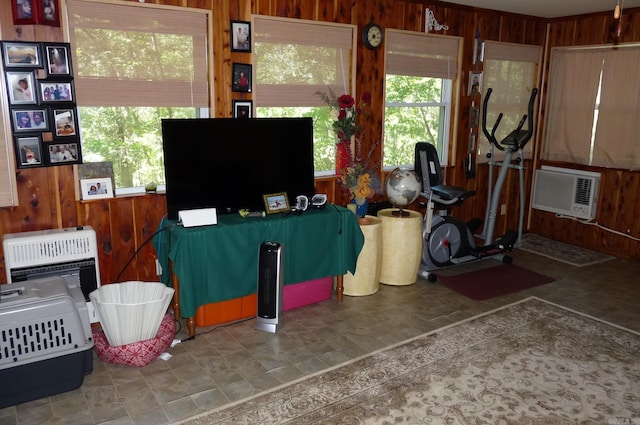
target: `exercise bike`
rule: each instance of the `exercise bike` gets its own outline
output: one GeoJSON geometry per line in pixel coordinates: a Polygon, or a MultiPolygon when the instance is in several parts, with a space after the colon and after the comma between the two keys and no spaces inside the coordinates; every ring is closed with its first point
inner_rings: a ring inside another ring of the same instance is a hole
{"type": "Polygon", "coordinates": [[[493,90],[489,87],[483,103],[482,130],[490,143],[489,160],[489,183],[493,180],[492,168],[498,166],[500,171],[494,187],[489,184],[488,203],[484,222],[483,233],[474,238],[474,233],[482,224],[481,220],[475,219],[465,223],[459,219],[448,215],[452,207],[461,205],[465,199],[473,196],[477,193],[461,187],[443,185],[443,175],[436,149],[432,144],[424,142],[417,143],[415,149],[415,170],[422,183],[421,197],[426,199],[426,210],[423,229],[423,251],[419,275],[431,282],[437,281],[436,270],[468,262],[491,257],[508,264],[512,262],[512,258],[504,253],[510,252],[521,239],[524,213],[524,182],[523,149],[532,137],[534,128],[533,109],[538,89],[532,90],[528,106],[528,114],[523,116],[517,127],[502,140],[498,142],[495,135],[504,114],[500,113],[490,132],[486,123],[488,103],[493,90]],[[511,230],[494,241],[493,235],[501,191],[510,168],[519,169],[520,192],[519,229],[515,231],[511,230]],[[506,152],[504,159],[498,163],[493,160],[493,148],[506,152]],[[476,237],[486,242],[481,246],[477,246],[475,242],[476,237]],[[517,152],[518,158],[513,165],[513,157],[517,152]],[[527,130],[522,129],[527,122],[527,130]]]}

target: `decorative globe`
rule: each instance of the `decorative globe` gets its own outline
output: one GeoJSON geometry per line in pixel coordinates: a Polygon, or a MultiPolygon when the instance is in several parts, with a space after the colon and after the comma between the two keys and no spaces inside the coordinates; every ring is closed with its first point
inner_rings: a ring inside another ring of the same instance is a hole
{"type": "Polygon", "coordinates": [[[396,215],[409,215],[405,212],[403,213],[402,209],[408,206],[415,201],[419,197],[422,187],[417,174],[412,170],[396,168],[388,175],[385,186],[386,194],[390,203],[395,207],[399,208],[399,212],[393,213],[396,215]]]}

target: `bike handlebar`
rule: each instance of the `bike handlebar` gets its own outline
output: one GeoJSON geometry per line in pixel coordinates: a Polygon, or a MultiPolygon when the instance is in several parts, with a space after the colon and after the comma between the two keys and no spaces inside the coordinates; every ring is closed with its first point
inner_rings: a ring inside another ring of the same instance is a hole
{"type": "Polygon", "coordinates": [[[523,149],[533,135],[534,121],[533,116],[535,99],[538,92],[538,88],[533,88],[531,94],[528,105],[528,114],[524,115],[520,121],[518,127],[513,131],[499,143],[495,137],[495,133],[503,117],[500,112],[490,133],[487,128],[487,115],[488,103],[492,92],[492,88],[488,88],[483,102],[482,121],[482,131],[492,145],[502,151],[507,149],[501,145],[506,145],[509,149],[518,150],[523,149]],[[528,129],[524,132],[521,130],[528,118],[528,129]]]}

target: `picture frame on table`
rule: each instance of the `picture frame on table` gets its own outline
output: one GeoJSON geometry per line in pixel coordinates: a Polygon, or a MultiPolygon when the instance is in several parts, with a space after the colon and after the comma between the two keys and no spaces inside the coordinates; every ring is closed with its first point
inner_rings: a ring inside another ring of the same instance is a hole
{"type": "Polygon", "coordinates": [[[30,109],[11,109],[11,118],[13,125],[13,132],[15,133],[38,132],[49,131],[49,124],[47,110],[44,108],[32,108],[30,109]]]}
{"type": "Polygon", "coordinates": [[[237,63],[233,63],[232,66],[232,92],[243,92],[248,93],[252,91],[252,64],[237,63]]]}
{"type": "Polygon", "coordinates": [[[64,109],[53,109],[53,124],[54,122],[53,130],[56,138],[61,138],[73,136],[77,136],[77,125],[76,112],[74,108],[68,108],[64,109]]]}
{"type": "Polygon", "coordinates": [[[76,138],[72,141],[66,141],[62,143],[55,142],[47,144],[47,150],[48,158],[47,165],[63,165],[78,164],[82,162],[82,158],[79,138],[76,138]]]}
{"type": "Polygon", "coordinates": [[[13,25],[30,25],[37,24],[38,13],[37,0],[11,0],[12,11],[13,15],[13,25]]]}
{"type": "Polygon", "coordinates": [[[265,210],[267,214],[272,214],[284,212],[289,211],[290,207],[286,191],[278,193],[268,194],[263,195],[265,210]]]}
{"type": "Polygon", "coordinates": [[[43,166],[45,163],[42,153],[42,146],[41,137],[37,135],[26,135],[22,136],[14,136],[17,167],[21,169],[24,168],[34,168],[43,166]]]}
{"type": "Polygon", "coordinates": [[[101,177],[97,178],[81,179],[80,182],[81,198],[85,200],[112,198],[114,195],[112,183],[111,179],[108,177],[101,177]]]}
{"type": "Polygon", "coordinates": [[[42,103],[51,103],[74,102],[75,98],[74,88],[72,81],[55,81],[41,80],[39,83],[39,93],[42,103]]]}
{"type": "Polygon", "coordinates": [[[44,44],[44,52],[46,59],[46,66],[48,77],[70,77],[72,74],[72,68],[70,62],[70,54],[68,45],[53,44],[44,44]]]}
{"type": "Polygon", "coordinates": [[[6,71],[5,73],[10,105],[20,105],[37,104],[37,91],[35,87],[35,77],[33,71],[6,71]]]}
{"type": "Polygon", "coordinates": [[[49,26],[60,27],[59,0],[35,0],[37,5],[37,23],[41,25],[45,25],[49,26]]]}
{"type": "Polygon", "coordinates": [[[231,47],[231,52],[251,52],[251,23],[247,21],[242,21],[232,20],[230,25],[231,47]]]}
{"type": "MultiPolygon", "coordinates": [[[[6,68],[42,68],[41,46],[40,43],[32,42],[10,42],[6,41],[2,43],[2,54],[4,66],[6,68]]],[[[17,0],[11,0],[14,2],[17,0]]]]}
{"type": "Polygon", "coordinates": [[[233,100],[233,118],[252,118],[253,101],[249,100],[233,100]]]}

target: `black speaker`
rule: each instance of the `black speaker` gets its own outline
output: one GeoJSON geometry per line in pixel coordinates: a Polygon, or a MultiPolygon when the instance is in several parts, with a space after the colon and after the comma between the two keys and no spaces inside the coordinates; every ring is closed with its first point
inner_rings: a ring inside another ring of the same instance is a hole
{"type": "Polygon", "coordinates": [[[259,252],[258,282],[257,295],[257,329],[275,333],[282,324],[283,286],[283,247],[280,243],[274,242],[265,242],[260,245],[259,252]]]}

